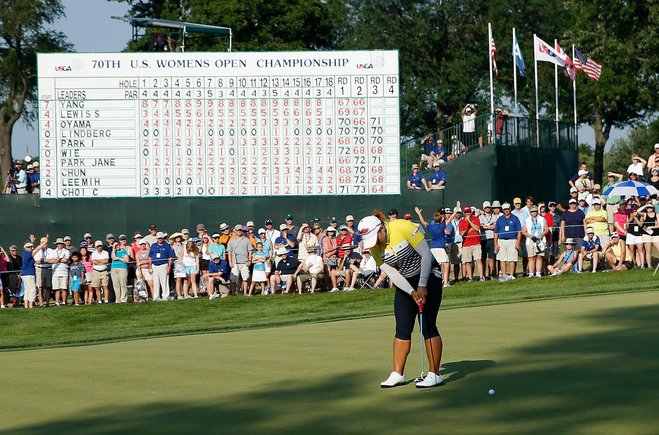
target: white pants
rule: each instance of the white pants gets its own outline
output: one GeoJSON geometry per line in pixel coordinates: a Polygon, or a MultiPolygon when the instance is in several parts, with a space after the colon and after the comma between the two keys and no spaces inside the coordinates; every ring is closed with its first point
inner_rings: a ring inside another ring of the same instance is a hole
{"type": "Polygon", "coordinates": [[[164,264],[162,265],[155,265],[152,267],[153,271],[153,300],[165,299],[166,300],[170,293],[169,287],[169,283],[168,264],[164,264]]]}

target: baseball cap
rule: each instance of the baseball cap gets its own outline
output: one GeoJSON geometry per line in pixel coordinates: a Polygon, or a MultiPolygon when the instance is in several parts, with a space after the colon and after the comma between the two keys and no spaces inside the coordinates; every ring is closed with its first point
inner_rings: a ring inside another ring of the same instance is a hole
{"type": "Polygon", "coordinates": [[[398,215],[398,213],[397,209],[393,208],[389,210],[388,215],[390,216],[394,215],[398,215]]]}
{"type": "Polygon", "coordinates": [[[418,169],[418,165],[417,164],[413,164],[411,168],[412,170],[414,169],[418,169]]]}
{"type": "Polygon", "coordinates": [[[40,162],[37,161],[33,162],[33,167],[39,167],[39,163],[40,162]]]}
{"type": "Polygon", "coordinates": [[[157,227],[155,224],[150,224],[149,227],[150,230],[154,230],[158,228],[157,227]]]}
{"type": "Polygon", "coordinates": [[[214,238],[219,238],[220,236],[220,234],[218,233],[213,233],[211,237],[214,238]]]}
{"type": "Polygon", "coordinates": [[[332,217],[330,220],[330,223],[336,223],[337,221],[336,217],[332,217]]]}
{"type": "Polygon", "coordinates": [[[33,169],[33,165],[32,164],[28,164],[27,167],[28,170],[33,169]]]}
{"type": "Polygon", "coordinates": [[[273,221],[271,219],[267,219],[266,221],[265,219],[265,225],[269,225],[273,224],[273,221]]]}
{"type": "Polygon", "coordinates": [[[601,190],[601,188],[600,184],[595,184],[593,187],[594,190],[601,190]]]}
{"type": "Polygon", "coordinates": [[[120,234],[119,236],[119,240],[127,240],[127,238],[125,234],[120,234]]]}
{"type": "Polygon", "coordinates": [[[29,243],[25,243],[23,247],[25,249],[32,248],[34,245],[32,243],[28,242],[29,243]]]}
{"type": "Polygon", "coordinates": [[[347,217],[346,215],[346,222],[353,221],[354,221],[354,217],[352,215],[348,215],[347,217]]]}
{"type": "Polygon", "coordinates": [[[68,241],[66,240],[71,241],[71,239],[72,241],[71,236],[67,235],[64,237],[64,241],[68,241]]]}
{"type": "Polygon", "coordinates": [[[85,233],[83,236],[83,238],[92,238],[92,235],[89,233],[85,233]]]}
{"type": "Polygon", "coordinates": [[[492,208],[501,208],[501,204],[498,200],[494,200],[492,203],[492,208]]]}
{"type": "Polygon", "coordinates": [[[94,244],[94,247],[98,247],[101,246],[101,247],[103,246],[103,242],[99,240],[96,240],[94,244]]]}
{"type": "Polygon", "coordinates": [[[555,206],[556,206],[556,202],[554,201],[549,201],[548,203],[548,207],[555,206]]]}
{"type": "Polygon", "coordinates": [[[249,231],[249,227],[245,225],[245,226],[242,227],[242,228],[244,232],[248,232],[249,231]]]}
{"type": "Polygon", "coordinates": [[[439,167],[441,166],[439,162],[437,160],[435,163],[434,161],[433,167],[439,167]]]}
{"type": "Polygon", "coordinates": [[[278,256],[280,256],[288,254],[287,248],[281,247],[280,248],[279,247],[275,253],[278,256]]]}
{"type": "Polygon", "coordinates": [[[162,232],[158,232],[156,235],[156,239],[163,239],[165,238],[165,234],[162,232]]]}
{"type": "Polygon", "coordinates": [[[589,173],[585,170],[579,170],[578,173],[579,176],[583,175],[587,175],[589,173]]]}
{"type": "Polygon", "coordinates": [[[570,187],[570,193],[574,193],[578,191],[576,187],[572,187],[571,189],[570,187]]]}
{"type": "Polygon", "coordinates": [[[487,208],[491,208],[491,203],[488,201],[484,201],[483,203],[483,207],[484,209],[487,208]]]}
{"type": "Polygon", "coordinates": [[[134,235],[134,239],[142,238],[143,236],[142,237],[141,233],[137,232],[134,235]]]}
{"type": "Polygon", "coordinates": [[[243,226],[240,224],[236,224],[234,227],[234,231],[243,231],[243,226]]]}
{"type": "Polygon", "coordinates": [[[601,206],[602,203],[600,198],[594,198],[593,201],[593,205],[598,204],[600,204],[601,206]]]}
{"type": "Polygon", "coordinates": [[[589,234],[594,234],[594,229],[592,227],[588,227],[586,230],[586,233],[589,234]]]}
{"type": "Polygon", "coordinates": [[[279,231],[287,230],[288,230],[288,229],[287,225],[282,223],[279,228],[281,230],[279,231]]]}
{"type": "Polygon", "coordinates": [[[197,224],[196,229],[198,231],[204,231],[206,230],[205,225],[200,223],[201,224],[197,224]]]}
{"type": "Polygon", "coordinates": [[[510,209],[511,207],[509,203],[505,202],[504,202],[501,207],[501,208],[505,210],[506,209],[510,209]]]}
{"type": "Polygon", "coordinates": [[[619,238],[619,234],[616,232],[611,232],[610,234],[610,238],[619,238]]]}
{"type": "Polygon", "coordinates": [[[287,220],[292,220],[293,218],[291,214],[287,214],[286,219],[287,220]]]}
{"type": "Polygon", "coordinates": [[[443,213],[452,214],[452,209],[448,207],[443,210],[445,212],[443,213]]]}
{"type": "Polygon", "coordinates": [[[90,245],[86,242],[88,241],[83,240],[79,243],[79,246],[80,248],[84,247],[86,248],[90,245]]]}
{"type": "Polygon", "coordinates": [[[659,143],[655,143],[654,145],[654,149],[659,149],[659,143]]]}
{"type": "Polygon", "coordinates": [[[517,197],[516,196],[513,200],[513,204],[514,204],[520,203],[521,205],[522,200],[521,202],[521,198],[517,197]]]}
{"type": "Polygon", "coordinates": [[[106,236],[106,240],[113,239],[115,238],[113,234],[112,233],[108,233],[106,236]]]}
{"type": "Polygon", "coordinates": [[[326,230],[326,232],[336,232],[336,228],[332,226],[328,226],[326,230]]]}
{"type": "Polygon", "coordinates": [[[569,200],[568,203],[572,204],[576,204],[577,202],[577,200],[573,198],[569,200]]]}
{"type": "Polygon", "coordinates": [[[259,228],[258,230],[258,234],[262,234],[266,233],[266,230],[263,228],[259,228]]]}
{"type": "Polygon", "coordinates": [[[247,227],[253,227],[255,226],[253,221],[248,221],[246,224],[247,227]]]}
{"type": "Polygon", "coordinates": [[[565,242],[566,245],[571,244],[569,245],[574,245],[575,243],[574,239],[572,238],[567,238],[565,242]]]}
{"type": "Polygon", "coordinates": [[[358,231],[361,237],[364,249],[370,249],[374,247],[377,243],[378,237],[378,233],[380,228],[383,224],[380,219],[375,216],[367,216],[360,220],[358,227],[358,231]]]}
{"type": "Polygon", "coordinates": [[[412,217],[411,213],[405,213],[404,215],[404,219],[410,219],[411,221],[412,217]]]}
{"type": "Polygon", "coordinates": [[[464,213],[471,213],[472,209],[471,211],[471,207],[467,206],[466,205],[463,209],[464,213]]]}
{"type": "Polygon", "coordinates": [[[535,212],[533,211],[537,212],[538,211],[538,207],[536,205],[532,205],[529,209],[530,212],[535,212]]]}

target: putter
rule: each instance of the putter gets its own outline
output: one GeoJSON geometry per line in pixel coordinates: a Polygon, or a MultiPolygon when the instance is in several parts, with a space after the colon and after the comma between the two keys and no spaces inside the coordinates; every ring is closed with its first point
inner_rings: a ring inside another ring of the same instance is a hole
{"type": "Polygon", "coordinates": [[[423,304],[419,302],[419,324],[420,346],[420,363],[421,369],[419,377],[415,378],[414,382],[419,382],[425,379],[424,372],[424,361],[425,357],[424,352],[424,340],[422,328],[423,310],[423,304]]]}

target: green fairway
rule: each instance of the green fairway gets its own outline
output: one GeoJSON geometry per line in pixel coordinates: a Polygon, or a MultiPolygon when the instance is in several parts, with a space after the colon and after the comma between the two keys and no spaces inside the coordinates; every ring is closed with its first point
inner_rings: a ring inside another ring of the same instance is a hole
{"type": "MultiPolygon", "coordinates": [[[[138,304],[40,308],[33,310],[11,309],[0,311],[0,350],[83,344],[116,341],[146,337],[220,332],[388,315],[392,312],[392,290],[380,290],[343,293],[292,295],[245,298],[241,296],[211,301],[204,299],[138,304]]],[[[499,304],[540,299],[562,298],[572,296],[594,295],[657,289],[657,281],[652,279],[650,270],[633,270],[622,273],[574,274],[537,279],[521,278],[505,283],[494,281],[455,284],[444,291],[443,309],[462,307],[499,304]]]]}
{"type": "MultiPolygon", "coordinates": [[[[659,292],[644,292],[447,310],[440,313],[439,323],[446,344],[443,364],[446,386],[421,392],[411,385],[383,391],[378,384],[390,373],[393,318],[385,317],[225,333],[160,338],[80,347],[33,350],[0,353],[0,361],[8,374],[2,384],[5,407],[13,412],[0,422],[3,433],[144,433],[416,433],[657,433],[659,401],[659,349],[656,345],[659,292]],[[490,388],[497,390],[494,396],[487,395],[490,388]]],[[[418,345],[416,333],[406,375],[411,379],[419,373],[418,345]]]]}

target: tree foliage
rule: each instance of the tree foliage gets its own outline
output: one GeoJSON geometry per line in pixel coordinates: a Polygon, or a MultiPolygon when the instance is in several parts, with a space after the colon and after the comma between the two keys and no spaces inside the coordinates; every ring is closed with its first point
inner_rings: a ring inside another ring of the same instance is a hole
{"type": "Polygon", "coordinates": [[[59,0],[0,0],[0,153],[1,167],[3,175],[10,168],[13,158],[11,148],[11,138],[14,125],[22,115],[28,125],[34,121],[37,98],[36,91],[36,52],[66,51],[70,48],[63,33],[54,31],[50,27],[57,18],[63,16],[63,9],[59,0]]]}

